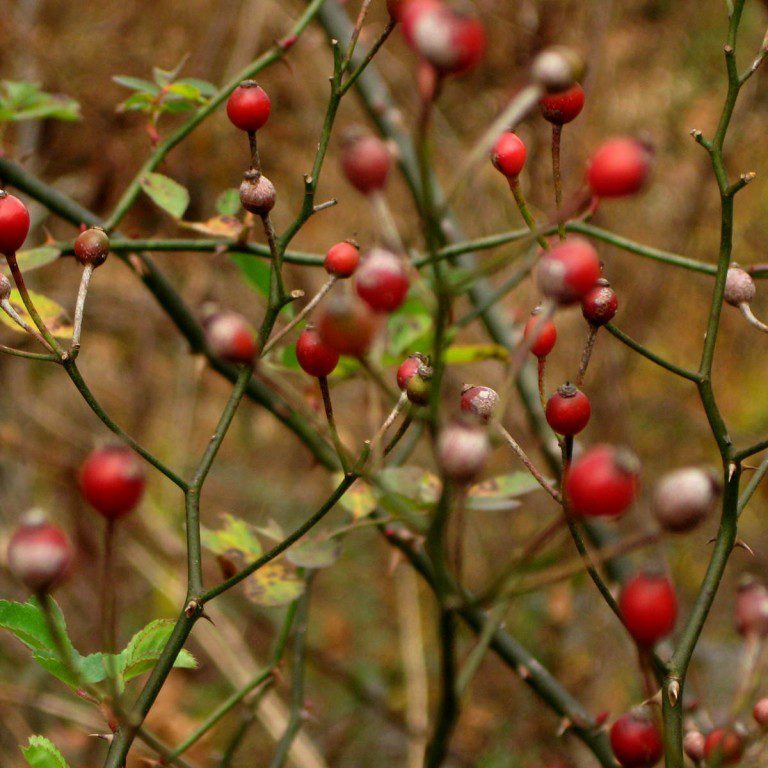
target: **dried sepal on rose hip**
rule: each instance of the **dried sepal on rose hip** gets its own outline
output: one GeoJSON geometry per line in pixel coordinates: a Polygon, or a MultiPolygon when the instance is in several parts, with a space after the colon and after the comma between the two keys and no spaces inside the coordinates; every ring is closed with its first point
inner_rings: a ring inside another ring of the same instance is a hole
{"type": "Polygon", "coordinates": [[[688,467],[671,471],[663,476],[656,484],[652,499],[652,512],[663,529],[672,532],[688,532],[701,523],[712,510],[722,490],[722,486],[717,476],[711,470],[695,467],[688,467]]]}
{"type": "Polygon", "coordinates": [[[363,358],[370,348],[379,326],[377,316],[365,302],[352,292],[344,292],[331,295],[319,310],[316,319],[316,327],[324,343],[341,355],[363,358]]]}
{"type": "Polygon", "coordinates": [[[74,241],[74,254],[76,259],[82,266],[86,266],[90,265],[94,268],[100,266],[105,262],[110,251],[110,241],[108,236],[102,228],[98,227],[92,227],[81,232],[74,241]]]}
{"type": "Polygon", "coordinates": [[[486,386],[475,386],[465,385],[462,390],[460,402],[461,411],[465,414],[477,418],[481,423],[485,424],[489,423],[493,416],[499,401],[499,396],[497,392],[491,388],[486,386]]]}
{"type": "Polygon", "coordinates": [[[26,205],[18,198],[0,188],[0,253],[4,255],[13,254],[22,248],[29,232],[30,224],[30,216],[26,205]]]}
{"type": "Polygon", "coordinates": [[[358,295],[376,312],[390,313],[399,308],[405,300],[409,287],[409,278],[403,259],[386,249],[378,247],[370,250],[362,260],[355,277],[355,285],[358,295]]]}
{"type": "Polygon", "coordinates": [[[367,195],[380,191],[385,187],[391,166],[392,160],[389,150],[382,140],[358,127],[352,127],[345,132],[342,138],[341,164],[344,175],[350,184],[362,194],[367,195]]]}
{"type": "Polygon", "coordinates": [[[676,593],[669,579],[663,574],[652,572],[639,573],[627,581],[622,588],[618,603],[622,620],[630,634],[638,645],[645,648],[651,647],[672,632],[676,623],[678,608],[676,593]]]}
{"type": "Polygon", "coordinates": [[[524,326],[523,339],[529,346],[530,352],[540,359],[546,358],[554,347],[557,339],[557,330],[553,321],[543,316],[544,311],[543,307],[539,306],[533,309],[530,317],[524,326]]]}
{"type": "Polygon", "coordinates": [[[78,485],[85,499],[100,515],[111,520],[120,518],[132,512],[138,505],[144,493],[146,485],[146,477],[143,465],[130,448],[124,445],[112,444],[94,450],[81,465],[78,475],[78,485]]]}
{"type": "Polygon", "coordinates": [[[585,96],[583,88],[578,82],[567,89],[557,93],[547,93],[539,100],[539,106],[543,117],[549,122],[556,126],[561,126],[574,120],[582,111],[585,101],[585,96]]]}
{"type": "Polygon", "coordinates": [[[598,445],[586,451],[574,461],[567,471],[564,485],[570,513],[578,516],[615,518],[624,513],[633,502],[638,492],[640,464],[636,456],[630,450],[607,445],[598,445]]]}
{"type": "Polygon", "coordinates": [[[562,46],[553,46],[540,52],[533,61],[531,67],[531,77],[534,83],[539,84],[546,92],[553,93],[565,91],[582,79],[585,69],[584,61],[578,53],[572,49],[562,46]]]}
{"type": "Polygon", "coordinates": [[[605,325],[613,319],[618,309],[618,297],[606,278],[600,277],[593,288],[588,291],[581,299],[582,313],[584,317],[591,325],[599,327],[605,325]]]}
{"type": "Polygon", "coordinates": [[[324,267],[327,273],[338,278],[343,279],[351,277],[355,272],[359,264],[360,258],[359,247],[356,242],[350,240],[346,240],[335,244],[327,251],[324,261],[324,267]]]}
{"type": "Polygon", "coordinates": [[[308,325],[300,335],[296,344],[296,356],[300,366],[309,375],[320,378],[329,376],[336,367],[339,361],[339,354],[333,349],[324,343],[320,335],[314,327],[308,325]]]}
{"type": "Polygon", "coordinates": [[[573,384],[566,382],[547,400],[545,411],[546,420],[555,433],[567,436],[573,436],[582,431],[588,424],[591,414],[591,407],[588,397],[573,384]]]}
{"type": "Polygon", "coordinates": [[[745,576],[739,584],[734,605],[734,622],[737,632],[746,638],[756,638],[760,639],[768,637],[768,589],[764,583],[751,576],[745,576]]]}
{"type": "Polygon", "coordinates": [[[561,305],[568,305],[580,301],[595,285],[601,274],[601,263],[596,250],[586,239],[579,237],[571,237],[556,245],[541,256],[536,268],[536,279],[537,285],[542,294],[561,305]]]}
{"type": "Polygon", "coordinates": [[[202,323],[207,344],[214,356],[230,363],[248,365],[253,363],[259,351],[256,333],[252,325],[239,313],[229,310],[217,310],[212,306],[206,305],[203,310],[203,316],[202,323]]]}
{"type": "Polygon", "coordinates": [[[638,708],[619,717],[612,726],[610,732],[610,742],[615,757],[622,768],[652,768],[661,758],[664,751],[661,731],[649,711],[645,708],[638,708]]]}
{"type": "Polygon", "coordinates": [[[226,107],[227,116],[235,127],[250,133],[258,131],[268,120],[271,110],[271,102],[266,92],[253,80],[245,80],[238,85],[229,96],[226,107]]]}
{"type": "Polygon", "coordinates": [[[259,171],[251,169],[245,172],[239,191],[240,200],[244,209],[256,215],[265,216],[273,209],[276,201],[276,190],[271,181],[259,171]]]}
{"type": "Polygon", "coordinates": [[[443,476],[456,483],[465,484],[475,482],[481,474],[486,464],[491,448],[487,430],[480,425],[461,420],[444,426],[437,437],[437,460],[443,476]]]}
{"type": "Polygon", "coordinates": [[[65,533],[57,526],[49,522],[41,510],[33,510],[26,515],[11,537],[7,553],[9,571],[18,581],[35,594],[47,593],[64,581],[70,570],[73,559],[73,550],[70,542],[65,533]]]}
{"type": "Polygon", "coordinates": [[[587,182],[593,195],[600,198],[622,197],[633,194],[641,190],[649,177],[653,153],[650,146],[633,137],[616,137],[605,142],[591,155],[587,170],[587,182]]]}

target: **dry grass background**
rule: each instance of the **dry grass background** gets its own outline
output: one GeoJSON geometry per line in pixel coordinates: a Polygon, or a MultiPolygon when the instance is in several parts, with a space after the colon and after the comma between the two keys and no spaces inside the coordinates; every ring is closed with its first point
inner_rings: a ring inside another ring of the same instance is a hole
{"type": "MultiPolygon", "coordinates": [[[[574,44],[588,56],[587,107],[563,135],[566,191],[577,188],[589,149],[611,133],[644,133],[656,146],[655,182],[640,198],[603,205],[595,223],[646,243],[708,261],[715,260],[719,222],[718,199],[705,154],[687,135],[691,128],[713,131],[724,91],[721,48],[727,19],[722,1],[477,1],[473,5],[489,26],[488,59],[474,74],[447,86],[437,119],[439,172],[447,180],[458,159],[520,82],[532,52],[553,41],[574,44]]],[[[53,185],[100,213],[109,211],[149,150],[138,116],[114,114],[125,92],[110,80],[115,73],[147,77],[153,64],[168,68],[189,52],[186,74],[221,83],[282,34],[302,6],[293,0],[141,1],[6,0],[0,21],[0,78],[34,80],[81,101],[84,120],[76,124],[26,125],[9,134],[6,149],[53,185]]],[[[409,765],[402,726],[405,686],[399,628],[413,633],[412,583],[393,584],[386,550],[371,531],[348,538],[340,563],[319,577],[312,615],[308,735],[329,766],[409,765]],[[365,687],[374,703],[362,705],[349,686],[365,687]]],[[[114,259],[96,274],[87,310],[82,369],[109,413],[172,466],[189,468],[215,424],[229,387],[195,360],[143,287],[114,259]]],[[[0,538],[31,505],[44,506],[71,531],[81,554],[77,576],[59,593],[77,646],[92,652],[97,631],[96,580],[100,531],[73,486],[73,471],[104,430],[60,371],[5,356],[0,361],[0,538]]],[[[608,338],[601,338],[587,382],[595,413],[584,439],[628,443],[642,456],[646,485],[667,466],[717,459],[693,386],[669,376],[608,338]]],[[[507,622],[592,710],[619,713],[642,696],[632,648],[590,584],[582,579],[515,602],[507,622]]],[[[266,413],[246,402],[223,448],[203,499],[204,520],[212,525],[221,511],[291,524],[316,503],[329,484],[298,442],[266,413]]],[[[457,763],[495,768],[532,768],[559,749],[583,766],[591,763],[573,741],[556,741],[557,721],[491,656],[473,685],[454,743],[457,763]]],[[[300,205],[301,176],[311,164],[325,102],[330,60],[322,31],[313,25],[287,59],[259,77],[273,99],[273,116],[260,139],[265,170],[278,187],[277,225],[285,225],[300,205]]],[[[620,328],[678,363],[697,359],[709,297],[709,278],[656,265],[602,246],[607,271],[621,299],[620,328]]],[[[182,502],[174,488],[155,472],[140,512],[121,533],[122,637],[157,615],[174,615],[184,574],[181,540],[182,502]]],[[[223,641],[206,626],[190,641],[202,669],[173,675],[150,722],[168,742],[180,739],[224,696],[243,669],[265,659],[276,615],[231,596],[215,609],[219,632],[244,638],[240,659],[228,659],[223,641]]],[[[62,688],[28,664],[26,652],[9,637],[0,636],[0,765],[20,765],[17,745],[33,732],[47,733],[81,766],[97,766],[104,746],[86,736],[98,722],[80,728],[44,708],[77,715],[62,688]],[[21,705],[21,688],[38,703],[21,705]]],[[[726,706],[739,646],[729,620],[730,603],[739,574],[766,571],[765,494],[760,494],[744,517],[743,532],[757,556],[736,552],[698,653],[692,688],[715,715],[726,706]]],[[[735,258],[743,264],[765,261],[765,212],[768,177],[766,70],[745,89],[727,152],[732,173],[755,170],[759,177],[737,200],[735,258]]],[[[745,439],[766,433],[765,338],[748,329],[736,312],[726,308],[716,362],[716,390],[732,431],[745,439]]],[[[162,169],[190,189],[189,220],[211,216],[216,194],[238,181],[246,150],[221,110],[172,153],[162,169]]],[[[259,319],[261,303],[223,256],[158,253],[157,260],[192,307],[213,299],[259,319]]],[[[334,241],[355,234],[364,245],[375,237],[369,209],[340,179],[333,143],[319,198],[338,197],[341,205],[317,217],[295,241],[296,248],[322,252],[334,241]]],[[[538,527],[547,503],[534,499],[522,512],[480,515],[471,521],[471,577],[480,583],[507,551],[538,527]]],[[[468,233],[475,237],[520,225],[511,199],[490,166],[479,170],[456,207],[468,233]]],[[[703,530],[637,556],[638,564],[668,564],[679,586],[684,613],[702,577],[712,523],[703,530]]],[[[524,183],[534,210],[548,211],[551,204],[548,126],[534,116],[520,129],[530,152],[524,183]]],[[[395,33],[378,60],[410,126],[415,111],[414,60],[395,33]]],[[[345,436],[359,441],[366,435],[367,389],[345,382],[333,392],[345,436]]],[[[71,307],[80,273],[68,259],[35,274],[34,285],[71,307]]],[[[553,384],[575,369],[584,330],[565,316],[550,380],[553,384]]],[[[141,236],[180,234],[148,200],[141,199],[124,223],[124,231],[141,236]]],[[[740,45],[744,61],[758,49],[767,21],[762,4],[749,2],[740,45]]],[[[417,242],[418,230],[403,184],[395,180],[389,196],[406,239],[417,242]]],[[[265,764],[274,741],[257,725],[240,755],[241,767],[265,764]]],[[[238,722],[237,714],[188,755],[197,765],[207,765],[238,722]]],[[[73,237],[73,229],[35,207],[34,239],[73,237]]],[[[503,371],[492,363],[456,372],[455,378],[499,386],[503,371]]],[[[512,321],[535,300],[529,285],[501,304],[512,321]]],[[[431,599],[420,591],[428,669],[434,671],[436,658],[429,626],[431,599]]],[[[321,284],[322,274],[290,268],[287,285],[311,290],[321,284]]],[[[364,37],[371,40],[386,22],[383,2],[376,0],[364,37]]],[[[629,533],[648,522],[644,501],[620,526],[629,533]]],[[[364,119],[351,96],[336,122],[339,127],[364,119]]],[[[513,403],[508,427],[526,440],[522,409],[513,403]]],[[[289,385],[315,398],[305,377],[291,375],[289,385]]],[[[513,463],[502,448],[493,459],[499,472],[513,463]]],[[[755,312],[768,316],[766,291],[759,291],[755,312]]],[[[22,597],[1,573],[1,595],[22,597]]],[[[282,683],[274,700],[287,699],[288,683],[282,683]]]]}

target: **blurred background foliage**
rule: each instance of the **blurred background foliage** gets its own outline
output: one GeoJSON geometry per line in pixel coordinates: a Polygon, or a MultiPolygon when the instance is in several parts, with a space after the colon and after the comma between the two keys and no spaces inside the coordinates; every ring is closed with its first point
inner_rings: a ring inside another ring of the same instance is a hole
{"type": "MultiPolygon", "coordinates": [[[[445,180],[498,109],[524,80],[526,63],[542,46],[561,41],[583,50],[589,62],[584,113],[563,132],[565,195],[578,191],[589,149],[613,133],[631,133],[650,139],[656,148],[655,180],[642,196],[601,206],[594,223],[648,244],[714,263],[719,225],[718,197],[705,152],[690,139],[691,128],[713,132],[725,90],[722,54],[727,5],[720,0],[593,0],[475,0],[491,37],[487,59],[474,73],[447,85],[437,115],[439,173],[445,180]]],[[[0,80],[31,82],[78,101],[82,120],[14,122],[3,126],[2,150],[88,208],[107,213],[150,150],[142,114],[115,110],[130,93],[111,79],[116,75],[151,79],[153,65],[170,71],[187,54],[183,75],[220,84],[282,35],[303,6],[293,0],[73,2],[69,0],[6,0],[0,26],[0,80]]],[[[408,685],[418,696],[424,683],[418,660],[436,671],[432,597],[393,558],[374,532],[364,528],[347,538],[340,561],[317,577],[311,617],[306,737],[293,755],[301,766],[413,765],[424,713],[406,711],[408,685]]],[[[189,469],[216,423],[229,386],[194,359],[150,296],[114,258],[96,274],[87,309],[81,368],[110,415],[170,465],[189,469]]],[[[96,651],[99,523],[79,498],[73,474],[87,451],[108,436],[58,369],[4,356],[0,360],[0,541],[27,507],[42,506],[70,531],[80,553],[76,577],[58,594],[77,647],[96,651]]],[[[582,440],[627,443],[642,457],[646,489],[666,467],[718,459],[694,387],[639,358],[606,334],[600,338],[586,384],[594,414],[582,440]]],[[[580,577],[513,602],[506,625],[593,711],[618,714],[644,697],[631,644],[588,580],[580,577]]],[[[203,516],[209,527],[225,512],[264,525],[271,517],[287,528],[307,514],[330,488],[327,474],[271,415],[245,401],[204,492],[203,516]]],[[[254,608],[238,592],[210,607],[216,626],[200,623],[190,643],[201,669],[174,672],[150,718],[150,725],[174,744],[266,658],[282,610],[254,608]]],[[[500,768],[532,768],[559,754],[584,767],[592,763],[573,740],[557,740],[558,721],[491,655],[473,683],[453,745],[455,764],[500,768]]],[[[303,175],[311,165],[327,95],[331,61],[323,30],[313,24],[287,58],[258,77],[273,100],[272,118],[259,137],[265,171],[279,189],[275,221],[282,228],[300,207],[303,175]]],[[[605,269],[620,297],[619,327],[671,360],[692,365],[698,358],[709,300],[711,278],[665,267],[601,244],[605,269]]],[[[182,498],[155,472],[141,510],[120,530],[121,639],[156,616],[173,616],[183,596],[182,498]]],[[[104,745],[87,735],[102,728],[94,714],[28,661],[27,651],[9,636],[0,635],[0,765],[20,765],[18,746],[32,731],[48,734],[78,766],[99,766],[104,745]]],[[[766,572],[765,492],[759,492],[743,517],[742,534],[757,554],[736,551],[696,656],[691,689],[715,720],[726,711],[741,647],[729,616],[739,575],[766,572]]],[[[744,91],[726,151],[732,174],[755,170],[758,178],[737,199],[735,259],[743,265],[765,261],[767,70],[760,70],[744,91]]],[[[717,354],[715,388],[731,430],[745,441],[768,431],[764,338],[726,306],[717,354]]],[[[247,155],[244,141],[220,110],[172,153],[160,170],[190,189],[189,221],[212,217],[219,193],[237,184],[247,155]]],[[[155,257],[191,306],[217,301],[259,321],[263,304],[226,255],[183,253],[155,257]]],[[[517,511],[472,513],[468,521],[468,574],[479,585],[553,513],[544,495],[534,493],[517,511]]],[[[364,247],[377,237],[370,209],[340,177],[335,140],[323,175],[318,198],[338,197],[340,205],[314,218],[292,245],[321,254],[337,240],[354,235],[364,247]]],[[[456,208],[469,237],[521,226],[511,195],[488,162],[467,184],[456,208]]],[[[633,556],[637,565],[669,568],[678,586],[684,615],[701,580],[715,520],[701,530],[633,556]]],[[[530,151],[522,183],[534,211],[548,216],[552,207],[549,125],[534,115],[519,129],[530,151]]],[[[378,406],[366,384],[345,380],[332,391],[342,434],[351,446],[370,434],[378,406]]],[[[413,58],[396,32],[376,59],[400,106],[403,126],[412,126],[416,105],[413,58]]],[[[235,765],[265,764],[284,721],[288,682],[283,680],[266,701],[235,765]]],[[[550,361],[550,387],[574,374],[586,331],[578,309],[558,316],[560,342],[550,361]]],[[[81,270],[63,258],[33,275],[33,286],[71,308],[81,270]]],[[[144,196],[121,226],[130,236],[186,235],[144,196]]],[[[504,369],[496,362],[452,368],[445,402],[453,409],[462,381],[500,386],[504,369]]],[[[748,2],[739,43],[744,66],[758,50],[768,20],[763,3],[748,2]]],[[[418,223],[402,181],[394,177],[387,193],[405,240],[419,246],[418,223]]],[[[237,712],[188,753],[200,765],[210,765],[241,719],[237,712]]],[[[35,205],[32,244],[74,237],[74,230],[35,205]]],[[[528,282],[500,304],[510,323],[525,317],[536,297],[528,282]]],[[[314,383],[296,372],[278,375],[294,396],[320,406],[314,383]]],[[[325,279],[320,271],[288,267],[287,284],[311,294],[325,279]]],[[[521,406],[512,399],[507,428],[535,454],[521,406]]],[[[618,527],[626,536],[651,526],[645,497],[618,527]]],[[[384,2],[375,0],[362,40],[372,41],[387,21],[384,2]]],[[[343,103],[337,128],[366,120],[352,95],[343,103]]],[[[492,474],[517,469],[512,455],[500,447],[494,455],[492,474]]],[[[0,573],[1,595],[23,597],[5,574],[0,573]]],[[[172,113],[158,120],[161,136],[184,117],[172,113]]],[[[754,312],[765,320],[768,300],[759,286],[754,312]]],[[[557,560],[573,555],[569,541],[553,549],[557,560]]],[[[432,457],[422,448],[413,461],[428,468],[432,457]]],[[[211,583],[220,575],[210,556],[205,569],[211,583]]],[[[483,339],[475,326],[462,337],[469,342],[483,339]]],[[[139,745],[129,766],[142,765],[139,745]]],[[[325,528],[346,519],[342,509],[325,528]]]]}

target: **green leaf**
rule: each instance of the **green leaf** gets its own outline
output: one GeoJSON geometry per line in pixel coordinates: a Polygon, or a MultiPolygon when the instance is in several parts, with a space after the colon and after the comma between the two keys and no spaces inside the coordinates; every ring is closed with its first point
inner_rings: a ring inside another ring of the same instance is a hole
{"type": "Polygon", "coordinates": [[[198,101],[201,97],[200,91],[195,86],[180,81],[169,85],[166,89],[166,93],[174,95],[190,101],[198,101]]]}
{"type": "Polygon", "coordinates": [[[262,295],[268,297],[269,292],[270,274],[270,263],[247,254],[233,253],[229,255],[232,261],[238,268],[246,281],[262,295]]]}
{"type": "Polygon", "coordinates": [[[198,90],[202,96],[209,98],[215,95],[218,90],[214,84],[197,78],[183,78],[176,81],[176,85],[188,85],[192,86],[198,90]]]}
{"type": "Polygon", "coordinates": [[[55,643],[49,631],[44,614],[36,600],[32,599],[26,603],[21,603],[4,600],[0,600],[0,628],[8,630],[16,636],[21,642],[34,651],[55,653],[55,643]]]}
{"type": "MultiPolygon", "coordinates": [[[[127,646],[119,655],[117,659],[117,669],[125,682],[152,669],[159,658],[174,628],[174,623],[168,620],[160,619],[152,622],[135,634],[127,646]]],[[[192,669],[197,668],[197,663],[193,656],[187,651],[182,649],[174,663],[174,667],[192,669]]]]}
{"type": "Polygon", "coordinates": [[[146,173],[141,176],[139,183],[146,194],[161,208],[177,219],[181,218],[189,204],[190,198],[189,193],[184,187],[173,180],[161,174],[155,173],[146,173]]]}
{"type": "Polygon", "coordinates": [[[304,592],[304,582],[295,573],[282,563],[270,562],[243,581],[245,596],[257,605],[268,607],[277,607],[289,604],[299,597],[304,592]]]}
{"type": "MultiPolygon", "coordinates": [[[[66,339],[71,338],[73,331],[70,319],[64,309],[55,301],[41,294],[29,291],[30,296],[34,305],[45,324],[55,337],[66,339]]],[[[9,299],[10,303],[17,312],[31,327],[35,326],[23,303],[18,290],[13,289],[9,299]]],[[[10,328],[20,333],[28,333],[16,323],[4,312],[0,312],[0,321],[10,328]]]]}
{"type": "Polygon", "coordinates": [[[153,98],[149,95],[145,93],[136,93],[131,96],[118,105],[117,110],[119,112],[132,111],[141,111],[148,112],[152,110],[154,105],[153,98]]]}
{"type": "Polygon", "coordinates": [[[396,313],[391,316],[388,322],[389,338],[389,353],[394,356],[400,356],[406,352],[410,352],[420,347],[425,349],[430,347],[429,339],[431,335],[432,323],[432,317],[425,313],[402,314],[396,313]]]}
{"type": "Polygon", "coordinates": [[[301,542],[288,549],[285,557],[296,566],[311,569],[321,569],[333,565],[341,554],[341,541],[336,538],[324,538],[326,539],[306,540],[301,542]]]}
{"type": "Polygon", "coordinates": [[[241,208],[239,193],[238,188],[228,188],[221,193],[216,199],[215,206],[217,213],[227,216],[235,216],[240,212],[241,208]]]}
{"type": "Polygon", "coordinates": [[[41,90],[39,84],[20,81],[5,81],[0,82],[0,121],[16,121],[51,118],[70,121],[80,119],[80,108],[78,102],[71,98],[63,95],[47,93],[41,90]]]}
{"type": "Polygon", "coordinates": [[[147,80],[135,77],[119,75],[112,77],[113,82],[130,89],[155,96],[160,92],[160,88],[155,84],[147,80]]]}
{"type": "Polygon", "coordinates": [[[20,748],[29,767],[31,768],[69,768],[67,762],[52,742],[43,736],[31,736],[29,739],[29,746],[20,748]]]}
{"type": "Polygon", "coordinates": [[[495,344],[479,344],[477,345],[457,345],[449,347],[445,352],[444,359],[447,365],[467,364],[492,359],[506,361],[510,358],[508,351],[505,347],[495,344]]]}
{"type": "Polygon", "coordinates": [[[517,471],[511,473],[491,478],[469,488],[466,503],[467,509],[479,511],[505,511],[519,507],[520,503],[516,498],[534,491],[542,490],[541,486],[529,472],[517,471]]]}
{"type": "MultiPolygon", "coordinates": [[[[357,481],[343,496],[339,502],[340,506],[348,512],[349,512],[354,522],[367,517],[375,512],[378,506],[378,501],[372,490],[371,486],[361,481],[357,481]]],[[[343,475],[339,474],[334,478],[337,484],[343,479],[343,475]]]]}
{"type": "MultiPolygon", "coordinates": [[[[20,269],[24,273],[43,267],[57,260],[61,255],[61,251],[53,246],[42,246],[37,248],[24,250],[17,252],[17,259],[20,269]]],[[[3,273],[9,277],[10,271],[6,265],[2,269],[3,273]]]]}
{"type": "Polygon", "coordinates": [[[225,513],[220,516],[224,519],[223,526],[216,530],[202,529],[202,544],[216,555],[224,555],[234,550],[242,555],[248,560],[254,560],[261,556],[263,551],[253,526],[241,519],[225,513]]]}

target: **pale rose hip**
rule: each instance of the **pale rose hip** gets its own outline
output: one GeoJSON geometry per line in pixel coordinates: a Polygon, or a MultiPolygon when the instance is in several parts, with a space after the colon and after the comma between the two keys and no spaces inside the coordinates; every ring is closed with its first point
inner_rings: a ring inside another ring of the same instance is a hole
{"type": "Polygon", "coordinates": [[[481,60],[485,50],[486,42],[484,28],[478,19],[457,13],[442,4],[423,9],[408,20],[408,39],[416,52],[437,70],[445,74],[464,72],[476,66],[481,60]]]}
{"type": "Polygon", "coordinates": [[[558,244],[542,255],[536,269],[536,279],[538,287],[544,295],[564,305],[571,304],[581,300],[595,285],[601,274],[601,264],[597,252],[587,240],[577,237],[573,237],[558,244]]]}
{"type": "Polygon", "coordinates": [[[644,186],[649,174],[652,155],[648,147],[636,139],[628,137],[618,137],[607,141],[594,152],[590,160],[587,172],[587,181],[592,193],[598,197],[617,197],[629,195],[637,192],[644,186]]]}
{"type": "Polygon", "coordinates": [[[230,94],[226,107],[227,115],[235,127],[248,132],[257,132],[267,121],[271,111],[271,101],[265,91],[252,80],[245,80],[230,94]]]}
{"type": "Polygon", "coordinates": [[[492,148],[490,155],[492,163],[497,170],[510,180],[516,180],[524,166],[526,158],[526,147],[522,140],[514,132],[508,131],[501,134],[492,148]]]}
{"type": "Polygon", "coordinates": [[[588,397],[574,385],[567,383],[558,388],[557,392],[548,399],[545,409],[545,414],[548,424],[556,433],[568,436],[576,435],[586,427],[589,421],[591,413],[591,407],[588,397]]]}
{"type": "Polygon", "coordinates": [[[374,248],[366,255],[357,271],[355,284],[358,295],[374,310],[378,312],[391,312],[400,307],[405,300],[409,286],[409,281],[406,269],[402,259],[393,253],[382,248],[374,248]]]}
{"type": "Polygon", "coordinates": [[[397,384],[401,391],[405,392],[409,381],[418,371],[420,366],[427,363],[426,357],[420,353],[413,353],[404,360],[398,368],[396,375],[397,384]]]}
{"type": "Polygon", "coordinates": [[[717,479],[711,471],[694,467],[690,467],[672,471],[663,476],[655,486],[652,503],[652,512],[663,529],[673,532],[683,532],[691,530],[704,520],[712,509],[720,493],[721,488],[717,479]]]}
{"type": "Polygon", "coordinates": [[[738,588],[734,608],[734,622],[737,630],[741,636],[763,638],[768,637],[768,588],[761,582],[749,576],[743,579],[738,588]]]}
{"type": "Polygon", "coordinates": [[[542,51],[536,56],[531,67],[531,78],[549,92],[562,92],[572,87],[575,82],[580,79],[584,71],[584,62],[578,54],[571,49],[561,46],[553,46],[542,51]]]}
{"type": "Polygon", "coordinates": [[[762,728],[768,727],[768,698],[762,698],[756,702],[753,708],[753,718],[762,728]]]}
{"type": "Polygon", "coordinates": [[[554,347],[557,339],[557,331],[554,322],[542,317],[542,307],[537,307],[532,311],[531,316],[526,323],[523,333],[523,337],[526,342],[530,344],[530,352],[540,359],[546,358],[554,347]]]}
{"type": "Polygon", "coordinates": [[[686,755],[693,761],[697,763],[704,759],[705,751],[705,744],[706,738],[700,731],[690,731],[685,734],[683,741],[683,747],[686,755]]]}
{"type": "Polygon", "coordinates": [[[348,241],[343,241],[334,245],[327,251],[324,263],[325,270],[330,274],[338,278],[347,278],[354,274],[358,266],[360,259],[359,248],[355,243],[348,241]]]}
{"type": "Polygon", "coordinates": [[[86,459],[78,472],[78,481],[81,492],[88,503],[106,519],[117,519],[133,511],[141,500],[146,486],[146,480],[144,468],[128,446],[110,445],[94,450],[86,459]]]}
{"type": "Polygon", "coordinates": [[[63,581],[69,572],[73,557],[72,547],[65,533],[58,527],[46,521],[45,516],[37,510],[28,514],[13,534],[8,545],[8,567],[15,578],[34,593],[46,593],[63,581]]]}
{"type": "Polygon", "coordinates": [[[488,423],[491,419],[499,400],[499,396],[497,392],[490,387],[482,386],[465,386],[462,392],[460,403],[461,411],[475,417],[482,423],[488,423]]]}
{"type": "Polygon", "coordinates": [[[276,191],[274,186],[268,178],[256,170],[249,170],[245,174],[239,190],[240,200],[244,209],[259,216],[265,216],[273,209],[276,202],[276,191]]]}
{"type": "Polygon", "coordinates": [[[255,331],[249,322],[241,314],[231,311],[219,311],[211,314],[204,318],[203,323],[206,334],[206,340],[213,354],[217,357],[234,364],[251,364],[258,351],[258,346],[255,331]]]}
{"type": "Polygon", "coordinates": [[[749,304],[754,298],[756,294],[756,287],[753,279],[749,273],[739,267],[732,266],[727,270],[724,296],[724,300],[730,305],[738,307],[742,304],[749,304]]]}
{"type": "Polygon", "coordinates": [[[595,285],[581,300],[582,312],[585,319],[594,326],[602,326],[611,321],[618,310],[618,298],[607,279],[600,277],[595,285]]]}
{"type": "Polygon", "coordinates": [[[341,161],[343,173],[351,185],[360,192],[365,195],[382,190],[386,183],[392,162],[390,154],[384,142],[376,136],[365,134],[353,129],[345,135],[343,139],[341,161]]]}
{"type": "Polygon", "coordinates": [[[585,100],[585,95],[581,84],[575,83],[572,87],[562,92],[547,94],[540,99],[539,104],[543,117],[554,125],[561,126],[574,120],[582,111],[585,100]]]}
{"type": "Polygon", "coordinates": [[[619,607],[623,622],[634,640],[642,647],[650,647],[671,633],[676,623],[678,609],[677,598],[672,584],[663,574],[641,573],[626,582],[620,594],[619,607]]]}
{"type": "Polygon", "coordinates": [[[28,234],[30,226],[30,217],[26,205],[16,197],[0,189],[0,254],[12,254],[21,249],[28,234]]]}
{"type": "Polygon", "coordinates": [[[446,478],[458,483],[470,483],[477,479],[485,465],[491,448],[486,430],[478,425],[472,425],[461,422],[456,422],[443,428],[438,436],[437,445],[437,458],[441,469],[446,478]]]}
{"type": "Polygon", "coordinates": [[[110,251],[110,243],[109,238],[104,230],[99,227],[94,227],[84,231],[79,234],[74,243],[74,253],[75,257],[80,264],[84,266],[89,265],[97,267],[104,263],[110,251]]]}
{"type": "Polygon", "coordinates": [[[310,375],[318,378],[329,376],[336,367],[339,361],[339,354],[324,343],[315,328],[309,327],[302,331],[297,341],[296,348],[297,359],[302,369],[310,375]]]}
{"type": "Polygon", "coordinates": [[[360,357],[365,355],[371,344],[378,328],[377,318],[368,305],[356,296],[351,294],[337,294],[329,297],[322,307],[317,318],[317,329],[323,342],[341,355],[360,357]]]}
{"type": "Polygon", "coordinates": [[[740,735],[730,728],[719,728],[710,732],[706,738],[704,751],[706,760],[717,766],[724,766],[737,764],[741,760],[744,750],[744,741],[740,735]]]}
{"type": "Polygon", "coordinates": [[[639,463],[634,454],[627,450],[607,445],[599,445],[590,449],[573,462],[567,473],[565,481],[565,489],[570,512],[579,516],[618,517],[629,507],[636,497],[639,483],[639,463]]]}
{"type": "Polygon", "coordinates": [[[403,36],[407,44],[412,48],[414,47],[414,34],[416,25],[421,16],[427,12],[441,7],[442,3],[438,0],[401,0],[397,9],[398,14],[397,17],[402,25],[403,36]]]}
{"type": "Polygon", "coordinates": [[[622,768],[650,768],[658,762],[663,754],[663,745],[662,738],[659,728],[649,714],[643,710],[636,710],[619,717],[611,728],[610,733],[611,746],[615,756],[622,768]]]}

